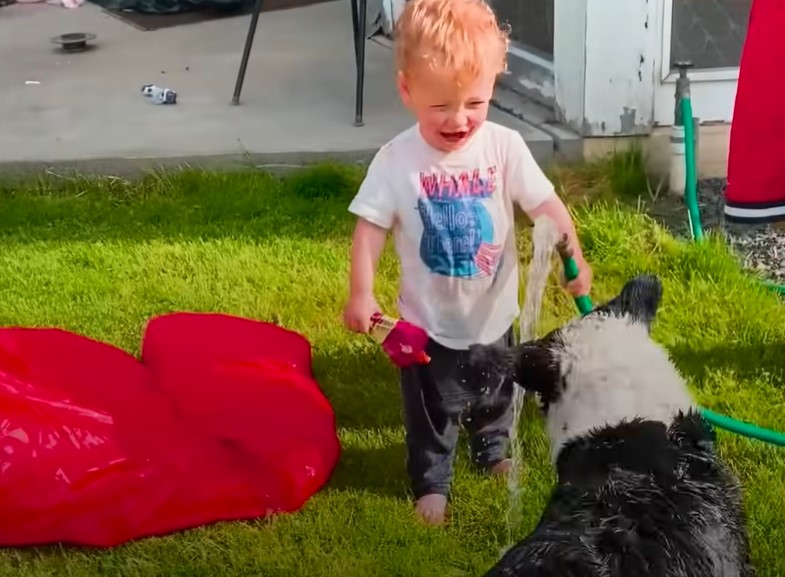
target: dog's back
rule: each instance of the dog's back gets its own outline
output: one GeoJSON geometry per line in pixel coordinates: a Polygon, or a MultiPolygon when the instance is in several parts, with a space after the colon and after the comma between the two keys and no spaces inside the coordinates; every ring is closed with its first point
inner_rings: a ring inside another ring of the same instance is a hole
{"type": "Polygon", "coordinates": [[[603,429],[569,443],[563,448],[557,461],[558,481],[540,521],[532,534],[509,551],[485,577],[752,577],[754,573],[750,564],[741,508],[741,494],[733,476],[728,474],[715,456],[711,431],[697,413],[677,417],[669,429],[656,421],[635,421],[603,429]]]}

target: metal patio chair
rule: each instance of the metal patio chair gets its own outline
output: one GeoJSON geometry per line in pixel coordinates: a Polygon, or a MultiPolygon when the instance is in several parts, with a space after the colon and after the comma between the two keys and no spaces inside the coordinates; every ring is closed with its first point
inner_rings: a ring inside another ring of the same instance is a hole
{"type": "MultiPolygon", "coordinates": [[[[354,126],[363,126],[363,106],[365,59],[365,25],[367,14],[367,0],[351,0],[352,29],[353,33],[356,71],[355,116],[354,126]]],[[[255,0],[254,6],[246,39],[232,100],[232,105],[238,105],[243,84],[260,14],[264,0],[255,0]]]]}

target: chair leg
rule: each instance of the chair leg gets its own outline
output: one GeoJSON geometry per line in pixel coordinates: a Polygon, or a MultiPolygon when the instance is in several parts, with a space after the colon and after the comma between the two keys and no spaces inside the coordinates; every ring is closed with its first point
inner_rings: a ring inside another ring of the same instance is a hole
{"type": "Polygon", "coordinates": [[[255,0],[254,9],[252,13],[251,19],[242,56],[240,67],[238,73],[232,101],[233,106],[239,104],[240,96],[247,68],[247,66],[255,35],[260,13],[263,6],[263,0],[255,0]]]}
{"type": "Polygon", "coordinates": [[[359,0],[359,9],[358,6],[358,0],[351,0],[352,18],[356,67],[355,121],[354,125],[360,127],[364,125],[363,116],[364,78],[365,68],[365,26],[367,15],[367,0],[359,0]]]}
{"type": "Polygon", "coordinates": [[[353,45],[355,57],[356,66],[359,62],[358,57],[359,57],[358,50],[358,43],[357,41],[359,33],[359,17],[358,0],[351,0],[350,4],[351,10],[352,23],[353,45]]]}

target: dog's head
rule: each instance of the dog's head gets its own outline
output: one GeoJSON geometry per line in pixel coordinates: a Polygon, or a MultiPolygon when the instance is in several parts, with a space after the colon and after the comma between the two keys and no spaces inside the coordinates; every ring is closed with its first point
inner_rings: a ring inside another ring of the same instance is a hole
{"type": "Polygon", "coordinates": [[[662,286],[658,278],[651,275],[641,275],[628,281],[617,296],[586,315],[573,320],[543,337],[512,348],[506,348],[493,345],[471,347],[472,360],[489,373],[512,378],[522,387],[537,394],[547,418],[550,437],[556,449],[569,439],[602,427],[641,417],[668,421],[674,406],[690,405],[684,384],[664,350],[651,339],[650,332],[661,302],[662,286]]]}

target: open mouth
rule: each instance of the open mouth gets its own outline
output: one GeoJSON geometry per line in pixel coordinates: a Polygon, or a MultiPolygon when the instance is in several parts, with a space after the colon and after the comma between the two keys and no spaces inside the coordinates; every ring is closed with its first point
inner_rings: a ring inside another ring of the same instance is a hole
{"type": "Polygon", "coordinates": [[[468,136],[468,131],[453,131],[449,132],[441,132],[441,136],[448,142],[455,143],[460,142],[468,136]]]}

